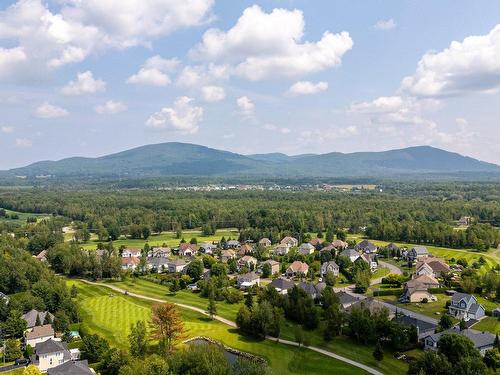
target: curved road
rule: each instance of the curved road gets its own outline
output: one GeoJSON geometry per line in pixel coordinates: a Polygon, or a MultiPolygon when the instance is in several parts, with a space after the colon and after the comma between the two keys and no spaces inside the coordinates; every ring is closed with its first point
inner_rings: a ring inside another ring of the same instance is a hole
{"type": "MultiPolygon", "coordinates": [[[[320,348],[312,346],[305,347],[306,348],[354,366],[374,375],[382,375],[384,374],[375,369],[350,359],[320,348]]],[[[106,287],[123,294],[126,292],[125,290],[112,285],[87,281],[89,280],[80,279],[80,281],[92,285],[106,287]]],[[[168,301],[139,294],[126,291],[128,295],[133,297],[151,301],[161,303],[170,302],[168,301]]],[[[205,310],[193,306],[180,303],[175,303],[177,306],[195,311],[208,316],[210,315],[205,310]]],[[[217,315],[212,318],[232,327],[236,327],[236,323],[217,315]]],[[[283,344],[292,346],[299,347],[299,343],[292,341],[279,339],[279,342],[283,344]]],[[[274,341],[278,341],[276,337],[267,336],[266,339],[274,341]]]]}

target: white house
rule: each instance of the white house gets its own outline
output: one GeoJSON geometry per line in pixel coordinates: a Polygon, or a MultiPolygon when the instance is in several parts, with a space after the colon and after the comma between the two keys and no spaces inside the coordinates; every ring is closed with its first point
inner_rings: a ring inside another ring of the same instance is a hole
{"type": "Polygon", "coordinates": [[[281,256],[286,255],[289,251],[290,247],[286,244],[278,244],[273,251],[274,254],[277,255],[281,256]]]}
{"type": "Polygon", "coordinates": [[[125,258],[134,257],[136,258],[141,256],[142,251],[141,249],[131,248],[124,248],[122,252],[122,257],[125,258]]]}
{"type": "Polygon", "coordinates": [[[171,248],[169,247],[154,247],[150,249],[148,253],[148,257],[162,258],[166,258],[170,256],[171,254],[171,248]]]}
{"type": "Polygon", "coordinates": [[[31,359],[32,363],[39,368],[41,372],[45,372],[49,369],[53,368],[71,360],[71,354],[67,347],[66,343],[49,339],[49,340],[39,343],[35,345],[34,354],[31,359]]]}
{"type": "Polygon", "coordinates": [[[122,257],[121,259],[122,269],[127,270],[127,269],[131,270],[135,270],[139,264],[140,263],[140,259],[138,257],[134,257],[130,256],[132,257],[122,257]]]}
{"type": "Polygon", "coordinates": [[[238,285],[238,287],[242,288],[246,288],[250,287],[254,285],[260,286],[260,277],[254,272],[250,272],[242,275],[239,275],[237,279],[238,285]]]}
{"type": "Polygon", "coordinates": [[[346,249],[340,253],[340,256],[344,256],[349,258],[351,262],[353,262],[357,260],[360,256],[359,252],[353,249],[346,249]]]}
{"type": "Polygon", "coordinates": [[[299,253],[303,255],[309,255],[314,253],[315,249],[315,248],[312,244],[308,243],[304,243],[302,244],[301,244],[298,250],[299,253]]]}
{"type": "Polygon", "coordinates": [[[186,267],[187,267],[188,263],[187,264],[184,260],[178,259],[174,259],[176,260],[170,260],[167,262],[168,272],[172,273],[179,272],[183,272],[186,267]]]}
{"type": "Polygon", "coordinates": [[[336,263],[335,261],[330,261],[322,264],[320,269],[320,273],[322,277],[327,276],[325,275],[329,272],[332,272],[336,278],[339,274],[339,267],[336,263]]]}
{"type": "Polygon", "coordinates": [[[290,249],[290,247],[294,247],[298,246],[298,240],[295,238],[290,236],[286,236],[281,240],[280,244],[287,245],[290,249]]]}

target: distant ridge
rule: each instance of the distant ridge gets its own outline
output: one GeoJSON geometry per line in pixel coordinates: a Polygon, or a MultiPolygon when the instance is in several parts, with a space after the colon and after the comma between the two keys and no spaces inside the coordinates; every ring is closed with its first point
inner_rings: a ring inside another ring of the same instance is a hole
{"type": "Polygon", "coordinates": [[[171,142],[143,146],[97,158],[74,157],[55,161],[42,161],[23,167],[0,172],[0,177],[27,176],[25,177],[48,176],[59,178],[145,178],[183,176],[210,177],[244,176],[283,177],[387,177],[405,174],[409,175],[449,173],[500,173],[500,166],[429,146],[420,146],[380,152],[363,152],[345,153],[335,152],[323,154],[308,154],[293,156],[277,153],[249,155],[243,155],[192,144],[171,142]]]}

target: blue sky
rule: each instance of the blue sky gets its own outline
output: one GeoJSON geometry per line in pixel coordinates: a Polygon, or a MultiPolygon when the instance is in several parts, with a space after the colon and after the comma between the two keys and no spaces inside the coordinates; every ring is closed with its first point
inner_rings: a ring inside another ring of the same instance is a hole
{"type": "Polygon", "coordinates": [[[190,142],[241,153],[283,152],[289,154],[380,150],[427,144],[500,164],[500,3],[496,1],[324,1],[144,0],[22,0],[16,1],[0,0],[0,170],[40,160],[54,160],[76,155],[98,156],[145,144],[173,141],[190,142]]]}

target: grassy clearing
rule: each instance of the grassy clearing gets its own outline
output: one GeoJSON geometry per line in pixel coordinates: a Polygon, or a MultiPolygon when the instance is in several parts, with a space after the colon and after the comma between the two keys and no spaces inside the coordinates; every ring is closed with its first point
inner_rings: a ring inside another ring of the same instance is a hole
{"type": "MultiPolygon", "coordinates": [[[[372,355],[374,347],[367,344],[367,346],[361,345],[346,337],[339,337],[335,338],[330,342],[324,342],[322,334],[322,328],[320,327],[314,331],[306,333],[312,345],[333,351],[336,353],[355,360],[372,367],[377,367],[381,371],[389,374],[397,372],[402,373],[406,373],[407,369],[407,364],[394,358],[390,353],[386,353],[383,361],[378,366],[372,355]]],[[[141,279],[132,279],[122,282],[113,282],[114,285],[132,292],[145,295],[150,297],[159,298],[173,302],[185,304],[201,308],[206,309],[208,301],[197,294],[187,291],[180,291],[174,295],[169,292],[167,287],[160,285],[141,279]]],[[[227,319],[234,321],[240,304],[229,304],[225,302],[219,302],[217,305],[217,314],[227,319]]],[[[295,324],[288,321],[284,321],[282,326],[281,333],[281,338],[295,341],[294,332],[295,324]]]]}
{"type": "MultiPolygon", "coordinates": [[[[187,332],[187,337],[200,336],[208,336],[231,347],[260,356],[268,360],[275,374],[363,374],[364,371],[339,361],[302,348],[295,348],[269,341],[258,341],[242,336],[235,330],[217,321],[213,321],[199,313],[184,309],[180,309],[187,332]]],[[[130,329],[130,323],[140,319],[149,320],[151,303],[130,297],[125,296],[98,286],[92,286],[76,281],[68,281],[78,286],[78,301],[85,322],[91,332],[97,333],[109,340],[111,344],[120,347],[126,347],[128,341],[127,336],[130,329]]]]}
{"type": "MultiPolygon", "coordinates": [[[[411,303],[403,304],[399,303],[398,306],[399,307],[418,313],[437,319],[443,314],[447,312],[447,310],[445,307],[446,301],[450,300],[450,297],[445,295],[440,294],[436,294],[437,300],[436,302],[422,303],[411,303]],[[441,314],[436,314],[437,311],[441,314]]],[[[391,295],[387,296],[378,296],[374,298],[384,301],[392,303],[398,301],[398,296],[391,295]]]]}
{"type": "MultiPolygon", "coordinates": [[[[123,238],[117,240],[113,242],[115,248],[122,246],[137,248],[143,248],[147,242],[150,246],[161,246],[164,244],[171,247],[179,246],[180,239],[177,239],[175,232],[162,232],[164,233],[151,235],[148,240],[123,238]]],[[[183,236],[187,242],[188,241],[195,236],[199,244],[205,242],[219,241],[222,237],[229,238],[237,238],[239,235],[236,229],[225,229],[223,230],[218,230],[215,235],[207,236],[203,236],[201,231],[183,231],[183,236]]],[[[94,237],[88,242],[82,245],[83,248],[88,249],[95,249],[99,241],[94,237]]]]}
{"type": "Polygon", "coordinates": [[[371,276],[372,279],[374,279],[387,276],[390,272],[390,269],[385,267],[381,268],[378,268],[371,276]]]}
{"type": "Polygon", "coordinates": [[[479,331],[486,331],[490,332],[494,334],[500,334],[500,322],[498,318],[492,317],[485,317],[477,323],[471,327],[479,331]]]}
{"type": "Polygon", "coordinates": [[[5,209],[7,215],[10,215],[15,214],[19,217],[17,219],[13,219],[4,217],[0,217],[0,222],[2,221],[14,223],[19,224],[25,224],[27,220],[28,217],[36,217],[38,221],[39,220],[50,217],[46,214],[30,213],[26,213],[9,210],[5,209]]]}

